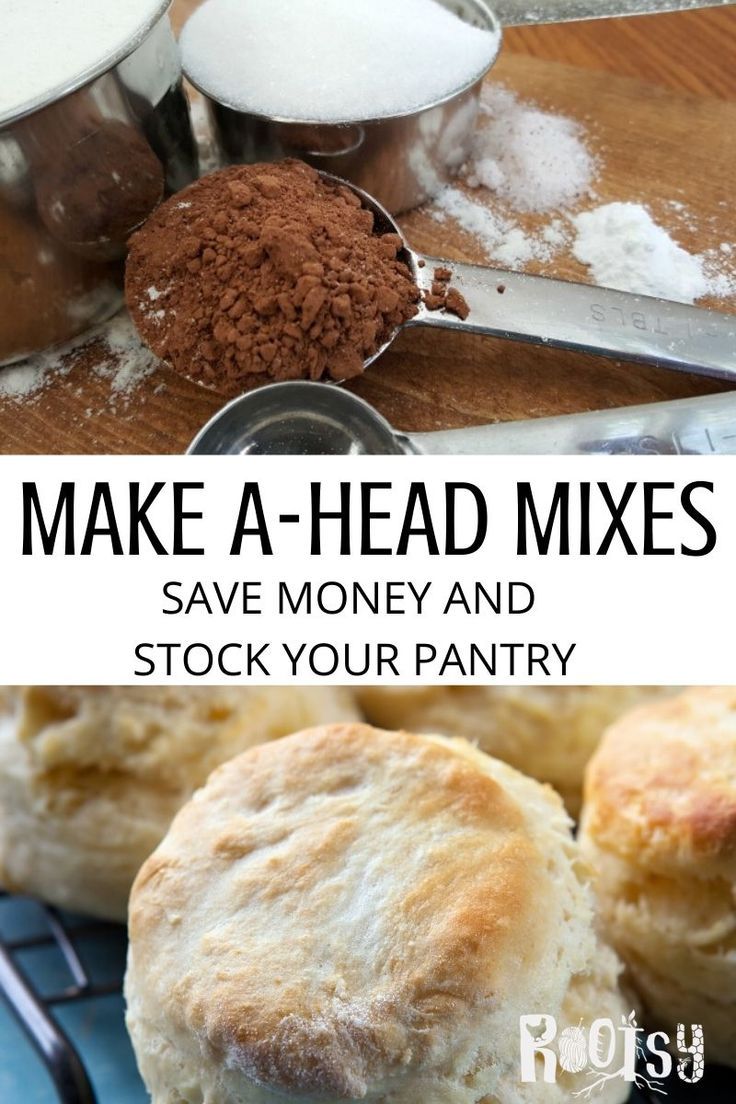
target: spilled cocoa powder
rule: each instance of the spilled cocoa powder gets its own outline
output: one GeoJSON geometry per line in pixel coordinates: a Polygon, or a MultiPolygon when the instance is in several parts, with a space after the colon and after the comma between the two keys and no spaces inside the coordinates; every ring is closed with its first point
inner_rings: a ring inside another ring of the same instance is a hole
{"type": "Polygon", "coordinates": [[[286,161],[275,164],[232,167],[205,177],[163,204],[132,239],[126,274],[126,292],[129,309],[140,334],[156,354],[186,376],[222,391],[236,392],[249,377],[267,376],[273,379],[346,379],[361,373],[365,363],[400,325],[417,314],[421,298],[410,268],[399,256],[404,244],[396,234],[375,234],[373,216],[349,189],[324,179],[300,161],[286,161]]]}
{"type": "Polygon", "coordinates": [[[450,282],[452,278],[452,272],[449,268],[439,267],[434,271],[431,289],[424,294],[424,302],[428,310],[432,311],[443,310],[456,315],[464,321],[470,315],[470,308],[465,298],[456,288],[450,287],[450,282]]]}

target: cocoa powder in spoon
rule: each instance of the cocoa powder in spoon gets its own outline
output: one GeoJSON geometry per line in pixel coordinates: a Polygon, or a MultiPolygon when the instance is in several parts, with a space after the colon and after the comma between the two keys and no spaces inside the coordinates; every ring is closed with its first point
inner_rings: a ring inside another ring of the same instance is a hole
{"type": "Polygon", "coordinates": [[[300,161],[286,161],[275,164],[232,167],[206,177],[164,203],[132,238],[126,277],[127,306],[140,333],[155,353],[184,375],[225,392],[237,393],[249,378],[266,376],[272,379],[347,379],[362,372],[365,360],[378,350],[396,328],[416,314],[421,296],[409,267],[400,257],[403,244],[398,235],[374,233],[374,219],[350,189],[326,180],[300,161]]]}

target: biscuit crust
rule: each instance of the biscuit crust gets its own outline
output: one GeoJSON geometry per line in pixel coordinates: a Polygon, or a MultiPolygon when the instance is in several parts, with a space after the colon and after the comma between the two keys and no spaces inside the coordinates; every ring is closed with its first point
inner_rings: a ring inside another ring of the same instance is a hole
{"type": "Polygon", "coordinates": [[[561,794],[571,815],[578,816],[581,807],[584,770],[605,729],[621,715],[643,701],[672,693],[667,688],[602,686],[458,687],[435,686],[431,687],[358,687],[355,694],[369,721],[383,727],[435,732],[465,738],[487,753],[503,760],[525,773],[551,785],[561,794]]]}
{"type": "Polygon", "coordinates": [[[35,895],[63,907],[115,920],[126,919],[129,890],[140,866],[162,838],[176,812],[217,765],[257,742],[279,738],[309,724],[354,718],[358,713],[348,692],[326,688],[182,688],[132,687],[22,687],[0,699],[0,886],[35,895]]]}
{"type": "MultiPolygon", "coordinates": [[[[129,1028],[154,1104],[174,1101],[175,1080],[215,1104],[303,1100],[493,1104],[518,1078],[519,1015],[538,1009],[579,1009],[582,992],[593,992],[599,1006],[594,1015],[623,1012],[615,959],[594,934],[590,894],[558,796],[461,741],[392,733],[356,724],[318,728],[251,750],[216,770],[203,790],[178,814],[165,840],[136,879],[131,901],[131,946],[126,984],[129,1028]]],[[[564,1075],[558,1087],[543,1086],[549,1100],[567,1099],[564,1075]]],[[[624,1100],[625,1089],[606,1098],[624,1100]]]]}
{"type": "Polygon", "coordinates": [[[703,1023],[709,1058],[736,1066],[736,688],[698,688],[663,702],[639,707],[610,728],[588,769],[581,847],[597,873],[596,888],[606,932],[624,959],[655,1025],[670,1032],[678,1021],[703,1023]]]}
{"type": "Polygon", "coordinates": [[[663,873],[680,873],[690,865],[697,877],[722,876],[736,879],[736,687],[694,689],[669,700],[641,706],[612,727],[590,766],[586,782],[587,824],[591,835],[618,855],[636,858],[637,863],[663,873]]]}

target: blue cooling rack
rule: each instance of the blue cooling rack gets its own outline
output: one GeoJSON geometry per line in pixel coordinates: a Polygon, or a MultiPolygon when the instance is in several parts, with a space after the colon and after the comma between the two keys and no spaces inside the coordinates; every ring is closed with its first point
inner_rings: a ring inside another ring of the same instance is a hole
{"type": "MultiPolygon", "coordinates": [[[[127,938],[123,927],[62,913],[31,900],[0,893],[0,998],[0,1074],[0,1104],[124,1104],[147,1104],[148,1097],[138,1074],[124,1024],[122,990],[127,938]]],[[[736,1099],[736,1074],[710,1067],[699,1087],[682,1086],[674,1077],[667,1086],[667,1095],[632,1096],[630,1104],[733,1104],[736,1099]]]]}
{"type": "Polygon", "coordinates": [[[57,912],[31,900],[0,894],[0,993],[5,999],[0,1001],[0,1103],[7,1104],[146,1104],[148,1097],[137,1072],[131,1048],[124,1026],[121,990],[127,942],[123,928],[57,912]]]}

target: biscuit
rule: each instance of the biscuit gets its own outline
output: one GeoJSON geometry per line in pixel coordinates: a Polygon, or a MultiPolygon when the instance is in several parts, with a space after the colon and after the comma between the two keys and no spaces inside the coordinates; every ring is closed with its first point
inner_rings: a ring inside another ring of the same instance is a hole
{"type": "Polygon", "coordinates": [[[653,1025],[673,1035],[677,1022],[703,1024],[707,1057],[736,1067],[736,688],[693,689],[672,699],[639,707],[610,728],[588,768],[581,845],[597,872],[596,887],[606,931],[629,967],[631,977],[647,1007],[653,1025]]]}
{"type": "Polygon", "coordinates": [[[357,689],[357,698],[368,720],[382,727],[436,732],[467,739],[484,751],[509,763],[528,775],[552,785],[562,796],[570,813],[577,817],[581,805],[584,768],[606,727],[623,712],[650,696],[672,694],[671,690],[641,687],[512,686],[508,687],[439,687],[417,688],[370,687],[357,689]]]}
{"type": "Polygon", "coordinates": [[[281,737],[310,724],[352,719],[357,715],[352,699],[345,691],[322,688],[126,688],[30,687],[7,693],[0,703],[0,885],[9,890],[34,895],[61,907],[116,920],[126,919],[128,893],[139,867],[163,837],[174,814],[217,765],[255,743],[281,737]]]}
{"type": "MultiPolygon", "coordinates": [[[[617,1025],[630,1008],[618,989],[619,962],[594,932],[592,894],[559,796],[460,740],[387,732],[356,724],[317,728],[250,750],[221,767],[176,817],[165,839],[141,869],[131,894],[129,959],[126,980],[127,1020],[137,1059],[154,1104],[287,1104],[307,1099],[316,1104],[358,1100],[380,1104],[488,1104],[568,1101],[573,1090],[585,1087],[590,1072],[558,1073],[557,1084],[521,1084],[519,1048],[520,1015],[554,1014],[562,1026],[609,1015],[617,1025]]],[[[609,1081],[598,1098],[611,1104],[626,1100],[630,1087],[618,1078],[609,1081]]]]}

